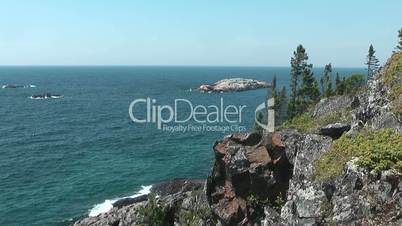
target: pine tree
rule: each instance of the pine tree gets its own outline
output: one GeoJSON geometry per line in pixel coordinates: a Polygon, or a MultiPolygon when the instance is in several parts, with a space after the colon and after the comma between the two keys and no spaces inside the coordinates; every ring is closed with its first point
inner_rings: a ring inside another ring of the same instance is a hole
{"type": "Polygon", "coordinates": [[[272,90],[276,90],[276,82],[277,84],[276,79],[277,81],[276,75],[274,75],[272,80],[271,87],[272,85],[272,90]]]}
{"type": "Polygon", "coordinates": [[[283,122],[286,118],[286,112],[284,111],[286,108],[287,99],[286,88],[284,85],[279,93],[278,91],[278,97],[280,101],[279,100],[276,116],[275,120],[276,118],[277,123],[279,123],[283,122]]]}
{"type": "Polygon", "coordinates": [[[328,97],[332,95],[333,95],[332,84],[332,66],[330,62],[329,64],[325,65],[324,71],[320,81],[321,85],[321,90],[323,98],[324,97],[328,97]]]}
{"type": "Polygon", "coordinates": [[[398,51],[402,51],[402,28],[398,31],[398,35],[399,41],[397,47],[396,47],[398,51]]]}
{"type": "Polygon", "coordinates": [[[288,115],[290,119],[297,115],[305,111],[307,105],[315,101],[319,98],[319,90],[317,82],[313,76],[312,69],[312,64],[307,64],[308,56],[303,46],[299,45],[294,53],[291,59],[291,81],[290,85],[291,89],[289,102],[288,107],[288,115]]]}
{"type": "Polygon", "coordinates": [[[274,97],[274,105],[273,109],[275,110],[275,117],[278,123],[279,122],[286,117],[285,116],[283,113],[284,105],[286,102],[286,90],[285,86],[283,86],[281,91],[277,90],[277,79],[275,74],[274,76],[271,83],[272,89],[272,97],[274,97]]]}
{"type": "Polygon", "coordinates": [[[304,49],[300,44],[297,48],[297,50],[293,52],[293,57],[291,57],[291,69],[290,76],[291,74],[290,89],[291,87],[290,97],[288,105],[288,110],[287,114],[289,118],[293,118],[297,113],[296,108],[297,104],[299,101],[298,95],[299,89],[299,83],[301,75],[301,67],[300,65],[302,60],[306,60],[304,54],[304,49]]]}
{"type": "Polygon", "coordinates": [[[335,84],[335,92],[337,95],[341,95],[343,94],[342,89],[342,82],[339,74],[337,71],[336,75],[335,84]]]}
{"type": "Polygon", "coordinates": [[[274,99],[274,105],[273,109],[275,110],[275,114],[277,115],[279,114],[277,114],[281,104],[281,100],[278,92],[276,89],[276,79],[277,81],[276,75],[274,75],[271,83],[272,89],[272,96],[274,99]]]}
{"type": "Polygon", "coordinates": [[[368,68],[367,69],[368,73],[367,76],[369,80],[378,70],[379,68],[379,61],[376,57],[375,55],[375,51],[372,45],[370,45],[368,52],[366,65],[367,65],[368,68]]]}
{"type": "MultiPolygon", "coordinates": [[[[307,60],[302,66],[303,67],[302,74],[302,82],[300,90],[299,95],[301,99],[300,104],[298,107],[298,113],[301,113],[305,111],[310,104],[315,102],[319,100],[320,96],[319,86],[318,83],[314,77],[312,70],[312,64],[307,64],[307,60]]],[[[306,56],[308,60],[307,53],[306,55],[306,56]]]]}

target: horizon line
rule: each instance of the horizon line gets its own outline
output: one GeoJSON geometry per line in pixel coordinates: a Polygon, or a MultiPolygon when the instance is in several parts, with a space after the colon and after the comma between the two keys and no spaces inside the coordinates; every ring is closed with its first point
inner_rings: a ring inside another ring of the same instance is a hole
{"type": "MultiPolygon", "coordinates": [[[[164,64],[158,65],[159,64],[151,65],[146,65],[148,64],[143,65],[117,64],[48,64],[50,65],[42,64],[19,64],[1,65],[0,63],[0,67],[255,67],[266,68],[270,67],[283,68],[288,68],[292,66],[288,66],[256,65],[201,65],[162,65],[164,64]]],[[[361,66],[333,66],[333,68],[357,68],[362,69],[367,67],[361,66]]],[[[326,66],[313,66],[313,70],[315,68],[323,68],[326,66]]]]}

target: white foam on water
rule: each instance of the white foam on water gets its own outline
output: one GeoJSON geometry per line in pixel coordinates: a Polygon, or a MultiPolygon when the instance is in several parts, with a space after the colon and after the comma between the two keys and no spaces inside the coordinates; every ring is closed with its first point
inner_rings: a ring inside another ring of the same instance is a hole
{"type": "Polygon", "coordinates": [[[150,186],[140,186],[143,188],[135,194],[131,196],[123,197],[109,200],[105,200],[103,203],[97,204],[91,209],[88,216],[92,217],[97,216],[102,213],[105,213],[109,211],[113,208],[113,203],[114,203],[119,200],[126,198],[135,198],[144,195],[149,194],[151,191],[152,185],[148,185],[150,186]]]}
{"type": "Polygon", "coordinates": [[[40,100],[47,99],[56,99],[64,97],[62,95],[58,96],[53,96],[53,95],[49,97],[49,96],[34,97],[32,96],[28,98],[31,99],[40,100]]]}

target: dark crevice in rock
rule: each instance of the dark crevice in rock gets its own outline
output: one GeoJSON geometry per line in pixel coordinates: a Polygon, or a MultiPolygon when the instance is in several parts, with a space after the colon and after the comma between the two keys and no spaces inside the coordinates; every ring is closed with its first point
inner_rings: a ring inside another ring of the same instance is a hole
{"type": "Polygon", "coordinates": [[[355,185],[354,186],[354,190],[361,190],[363,187],[363,183],[362,179],[358,177],[357,179],[356,177],[355,185]]]}
{"type": "Polygon", "coordinates": [[[111,222],[111,226],[119,226],[120,222],[120,220],[117,220],[112,223],[111,222]]]}
{"type": "Polygon", "coordinates": [[[335,184],[332,182],[324,182],[322,185],[322,189],[324,192],[328,202],[330,202],[336,189],[335,184]]]}

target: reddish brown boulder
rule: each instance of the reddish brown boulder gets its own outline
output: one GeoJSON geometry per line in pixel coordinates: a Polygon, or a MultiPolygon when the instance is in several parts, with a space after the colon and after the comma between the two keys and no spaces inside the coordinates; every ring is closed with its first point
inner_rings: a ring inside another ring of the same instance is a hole
{"type": "Polygon", "coordinates": [[[207,182],[207,197],[214,213],[221,221],[223,225],[245,225],[255,223],[256,218],[250,216],[254,211],[247,201],[252,197],[257,197],[262,200],[274,200],[278,194],[285,192],[287,188],[289,175],[282,181],[282,171],[289,172],[290,165],[286,160],[284,146],[279,135],[274,133],[263,137],[255,133],[248,133],[246,134],[234,134],[226,137],[214,145],[215,158],[215,163],[207,182]]]}

